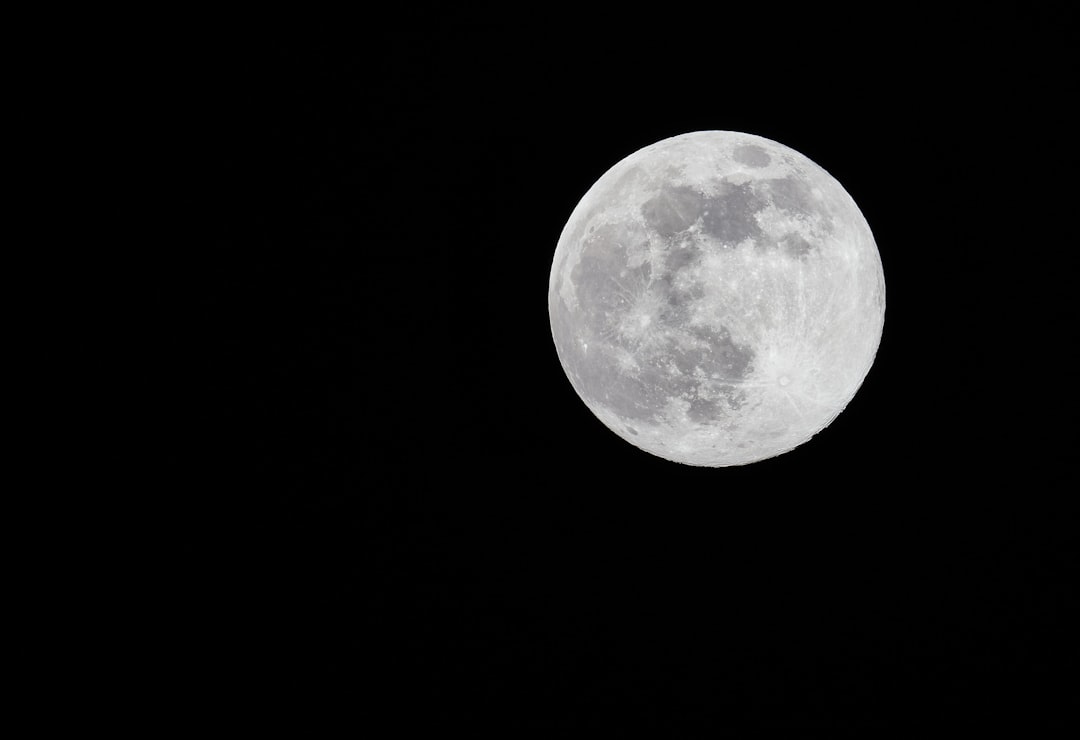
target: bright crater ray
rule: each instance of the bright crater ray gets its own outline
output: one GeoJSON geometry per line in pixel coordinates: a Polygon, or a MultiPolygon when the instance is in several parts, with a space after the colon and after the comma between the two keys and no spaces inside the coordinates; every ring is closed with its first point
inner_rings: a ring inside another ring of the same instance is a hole
{"type": "Polygon", "coordinates": [[[831,175],[800,153],[769,139],[737,132],[709,131],[680,135],[643,148],[616,164],[589,189],[569,218],[556,249],[549,281],[549,316],[557,353],[571,384],[589,409],[617,435],[648,452],[676,462],[706,466],[741,465],[778,455],[805,442],[831,422],[849,402],[868,373],[880,341],[884,319],[885,289],[881,261],[869,226],[851,197],[831,175]]]}

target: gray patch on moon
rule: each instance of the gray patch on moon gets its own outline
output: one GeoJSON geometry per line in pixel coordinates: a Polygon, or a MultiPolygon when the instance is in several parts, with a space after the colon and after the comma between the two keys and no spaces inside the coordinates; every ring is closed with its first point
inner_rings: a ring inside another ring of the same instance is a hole
{"type": "Polygon", "coordinates": [[[635,267],[628,266],[630,245],[643,249],[648,237],[633,221],[603,225],[585,238],[580,259],[571,272],[571,282],[575,287],[575,294],[589,326],[601,333],[609,330],[612,317],[625,310],[637,291],[641,291],[649,283],[651,267],[647,262],[635,267]]]}
{"type": "Polygon", "coordinates": [[[587,363],[583,363],[580,378],[585,396],[615,411],[622,419],[654,423],[661,421],[656,410],[662,406],[664,395],[658,391],[657,372],[645,367],[636,377],[619,370],[617,358],[610,348],[599,344],[587,363]]]}
{"type": "Polygon", "coordinates": [[[763,181],[759,185],[765,196],[776,207],[794,214],[809,216],[818,210],[811,187],[799,177],[776,178],[763,181]]]}
{"type": "Polygon", "coordinates": [[[720,414],[721,405],[719,399],[706,398],[695,395],[690,399],[687,411],[687,417],[692,421],[699,423],[707,423],[715,420],[720,414]]]}
{"type": "Polygon", "coordinates": [[[755,214],[767,205],[767,201],[753,191],[749,183],[734,184],[725,181],[720,183],[720,194],[707,200],[703,223],[705,233],[729,245],[734,245],[748,238],[758,239],[762,234],[761,229],[755,218],[755,214]]]}
{"type": "Polygon", "coordinates": [[[657,195],[642,204],[640,211],[650,227],[663,237],[669,237],[684,231],[694,224],[701,215],[703,208],[703,196],[691,187],[685,186],[664,186],[657,195]]]}
{"type": "Polygon", "coordinates": [[[737,146],[733,152],[732,159],[740,163],[750,167],[759,168],[767,166],[771,163],[771,159],[764,149],[759,146],[752,144],[737,146]]]}
{"type": "Polygon", "coordinates": [[[725,381],[742,381],[747,377],[753,365],[755,353],[752,347],[735,342],[730,332],[726,327],[692,326],[688,330],[691,335],[702,342],[706,349],[704,355],[698,360],[698,365],[709,378],[716,374],[725,381]]]}
{"type": "Polygon", "coordinates": [[[572,315],[560,300],[551,309],[552,329],[561,361],[574,387],[582,397],[606,405],[627,421],[658,422],[656,409],[662,406],[663,399],[655,390],[656,371],[645,367],[643,372],[631,376],[619,363],[618,348],[606,343],[604,339],[588,327],[575,327],[572,315]]]}
{"type": "Polygon", "coordinates": [[[668,276],[673,276],[682,270],[692,266],[701,260],[702,249],[692,242],[686,242],[681,244],[669,245],[664,255],[665,266],[668,276]]]}
{"type": "Polygon", "coordinates": [[[752,368],[755,354],[752,348],[735,342],[727,329],[701,326],[684,327],[672,331],[670,341],[665,347],[663,355],[678,372],[668,374],[667,387],[688,402],[687,417],[695,423],[711,424],[724,417],[726,410],[738,409],[744,400],[735,386],[747,378],[752,368]]]}
{"type": "Polygon", "coordinates": [[[780,240],[780,248],[788,255],[797,259],[802,259],[808,256],[816,248],[802,236],[796,233],[792,233],[787,235],[780,240]]]}

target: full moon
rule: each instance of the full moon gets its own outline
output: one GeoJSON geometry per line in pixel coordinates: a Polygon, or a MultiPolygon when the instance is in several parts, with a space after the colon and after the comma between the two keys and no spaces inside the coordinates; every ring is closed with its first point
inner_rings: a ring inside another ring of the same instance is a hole
{"type": "Polygon", "coordinates": [[[794,449],[828,426],[852,399],[871,368],[884,326],[885,286],[881,261],[870,227],[853,199],[833,176],[798,151],[763,137],[731,131],[703,131],[674,136],[643,148],[615,164],[587,191],[569,217],[556,247],[549,280],[548,307],[552,334],[560,362],[574,390],[595,416],[615,434],[648,453],[679,463],[715,467],[753,463],[794,449]]]}

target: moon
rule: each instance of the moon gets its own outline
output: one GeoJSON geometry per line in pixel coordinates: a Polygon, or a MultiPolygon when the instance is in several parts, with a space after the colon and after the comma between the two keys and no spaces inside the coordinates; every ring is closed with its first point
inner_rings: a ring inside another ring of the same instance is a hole
{"type": "Polygon", "coordinates": [[[872,366],[884,327],[885,285],[880,256],[869,225],[852,198],[832,175],[799,152],[767,138],[733,131],[701,131],[675,136],[644,147],[615,164],[587,191],[570,215],[558,241],[550,271],[548,304],[551,332],[561,365],[578,396],[607,428],[639,449],[677,463],[714,467],[749,464],[793,450],[829,425],[851,401],[872,366]]]}

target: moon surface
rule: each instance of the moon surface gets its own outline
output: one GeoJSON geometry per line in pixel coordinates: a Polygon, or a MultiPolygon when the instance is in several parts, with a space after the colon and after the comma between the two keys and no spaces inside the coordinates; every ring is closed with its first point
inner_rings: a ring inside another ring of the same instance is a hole
{"type": "Polygon", "coordinates": [[[548,303],[551,331],[561,364],[576,392],[595,416],[615,434],[646,452],[680,463],[716,467],[753,463],[792,450],[826,427],[853,398],[873,363],[884,325],[885,287],[881,260],[869,226],[852,198],[834,177],[799,152],[764,137],[729,131],[700,131],[668,138],[637,151],[614,165],[590,188],[573,211],[560,236],[550,273],[548,303]]]}

